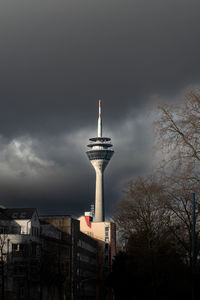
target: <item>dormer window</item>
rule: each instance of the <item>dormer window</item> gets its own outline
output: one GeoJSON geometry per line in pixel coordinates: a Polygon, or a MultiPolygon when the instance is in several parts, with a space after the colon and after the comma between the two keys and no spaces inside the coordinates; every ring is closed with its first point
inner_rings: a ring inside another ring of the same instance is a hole
{"type": "Polygon", "coordinates": [[[12,218],[17,218],[18,216],[18,212],[15,212],[12,214],[12,218]]]}
{"type": "Polygon", "coordinates": [[[26,218],[26,212],[22,212],[20,215],[20,218],[26,218]]]}

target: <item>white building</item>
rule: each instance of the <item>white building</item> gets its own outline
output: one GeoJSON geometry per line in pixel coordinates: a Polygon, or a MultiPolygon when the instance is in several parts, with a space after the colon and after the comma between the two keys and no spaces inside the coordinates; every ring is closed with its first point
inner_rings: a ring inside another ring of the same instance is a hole
{"type": "Polygon", "coordinates": [[[0,289],[3,289],[5,294],[5,299],[9,300],[22,299],[39,299],[39,278],[38,274],[40,251],[40,224],[36,208],[0,208],[0,256],[1,264],[0,285],[0,289]]]}

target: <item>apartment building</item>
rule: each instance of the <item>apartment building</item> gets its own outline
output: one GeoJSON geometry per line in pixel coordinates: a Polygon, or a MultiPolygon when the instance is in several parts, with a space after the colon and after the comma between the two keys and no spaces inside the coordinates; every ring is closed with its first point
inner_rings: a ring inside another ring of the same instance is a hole
{"type": "Polygon", "coordinates": [[[0,300],[4,296],[4,300],[65,300],[94,300],[107,299],[108,292],[106,292],[104,282],[107,274],[110,272],[112,259],[115,254],[115,228],[113,224],[108,222],[102,222],[98,223],[92,222],[91,217],[85,216],[80,218],[79,220],[68,215],[48,215],[39,217],[36,208],[0,208],[0,300]]]}
{"type": "Polygon", "coordinates": [[[96,240],[87,235],[80,231],[80,224],[79,220],[68,215],[47,215],[45,216],[41,216],[40,219],[43,223],[50,224],[57,228],[62,234],[67,234],[70,245],[70,274],[71,300],[95,300],[97,291],[97,260],[97,244],[96,240]]]}
{"type": "Polygon", "coordinates": [[[1,266],[0,273],[0,283],[1,297],[7,300],[30,299],[39,299],[40,291],[40,248],[40,224],[37,212],[37,210],[33,208],[16,208],[8,209],[0,208],[0,262],[1,266]]]}

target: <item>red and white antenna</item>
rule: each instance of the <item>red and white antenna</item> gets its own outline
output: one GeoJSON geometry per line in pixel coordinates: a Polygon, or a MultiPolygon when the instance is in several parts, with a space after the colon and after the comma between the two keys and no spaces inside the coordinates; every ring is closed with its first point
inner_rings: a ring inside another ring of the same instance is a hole
{"type": "Polygon", "coordinates": [[[99,99],[99,118],[101,118],[101,99],[99,99]]]}
{"type": "Polygon", "coordinates": [[[99,111],[98,126],[98,137],[102,137],[102,126],[101,111],[101,99],[99,99],[99,111]]]}

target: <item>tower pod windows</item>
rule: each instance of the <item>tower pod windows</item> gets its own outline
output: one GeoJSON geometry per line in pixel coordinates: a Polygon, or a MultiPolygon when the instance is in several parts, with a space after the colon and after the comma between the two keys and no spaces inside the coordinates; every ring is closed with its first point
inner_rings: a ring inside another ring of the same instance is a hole
{"type": "Polygon", "coordinates": [[[87,152],[87,154],[89,158],[89,160],[99,160],[101,159],[106,160],[110,160],[114,152],[115,151],[109,150],[91,150],[87,152]]]}

